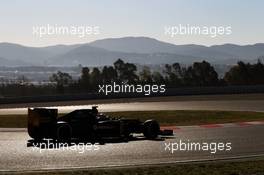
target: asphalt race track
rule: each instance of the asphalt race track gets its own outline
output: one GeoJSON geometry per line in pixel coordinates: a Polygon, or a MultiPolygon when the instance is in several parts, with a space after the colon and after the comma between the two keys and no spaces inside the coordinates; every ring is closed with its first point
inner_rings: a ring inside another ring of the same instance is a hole
{"type": "Polygon", "coordinates": [[[79,146],[71,146],[68,150],[63,147],[57,149],[33,146],[27,142],[30,138],[27,134],[26,129],[0,129],[0,171],[7,171],[37,170],[56,169],[79,168],[100,167],[123,166],[170,163],[181,162],[209,160],[228,159],[259,156],[264,156],[264,122],[251,122],[244,123],[192,126],[173,127],[175,134],[172,138],[163,138],[156,140],[145,140],[140,137],[137,139],[126,142],[112,143],[106,143],[94,146],[93,149],[88,149],[81,153],[83,149],[77,149],[79,146]],[[178,150],[174,146],[174,152],[165,147],[169,144],[171,149],[173,143],[180,143],[180,141],[187,143],[221,143],[231,143],[231,150],[219,150],[215,152],[211,150],[190,151],[178,150]]]}
{"type": "MultiPolygon", "coordinates": [[[[61,169],[101,167],[124,166],[173,163],[211,160],[244,158],[249,157],[264,156],[264,121],[255,121],[257,122],[237,123],[195,126],[171,126],[170,129],[174,129],[174,136],[155,140],[146,140],[139,135],[136,139],[126,142],[107,142],[101,145],[88,145],[88,147],[83,146],[84,143],[74,143],[78,145],[75,145],[55,149],[51,147],[47,149],[48,143],[32,143],[25,128],[0,128],[0,172],[9,171],[19,171],[57,169],[61,169]],[[208,144],[213,149],[198,150],[180,150],[175,147],[181,143],[208,144]],[[215,144],[222,144],[216,152],[212,153],[215,144]],[[231,145],[231,150],[227,149],[226,143],[231,145]]],[[[260,111],[264,112],[264,100],[263,95],[249,95],[251,96],[236,97],[229,100],[230,97],[218,96],[206,97],[202,100],[201,96],[189,99],[178,97],[175,99],[164,101],[144,101],[125,103],[117,103],[99,104],[99,112],[113,111],[158,110],[222,110],[245,111],[260,111]]],[[[59,106],[59,112],[68,112],[80,108],[90,108],[92,103],[80,104],[73,105],[59,106]]],[[[22,108],[4,108],[0,109],[0,114],[26,114],[28,109],[23,106],[19,106],[22,108]]],[[[50,105],[56,108],[56,105],[50,105]]]]}

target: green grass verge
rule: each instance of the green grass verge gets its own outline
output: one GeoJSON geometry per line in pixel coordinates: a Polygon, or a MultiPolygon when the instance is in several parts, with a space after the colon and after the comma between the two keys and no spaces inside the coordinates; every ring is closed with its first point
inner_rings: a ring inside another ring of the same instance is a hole
{"type": "Polygon", "coordinates": [[[23,173],[21,174],[44,174],[59,175],[63,174],[68,175],[72,174],[81,175],[85,174],[96,175],[135,175],[133,174],[140,175],[145,175],[149,174],[156,175],[210,175],[260,175],[264,174],[264,160],[255,160],[257,161],[235,162],[223,162],[207,163],[185,164],[176,164],[172,165],[140,167],[124,168],[105,169],[89,170],[69,170],[65,171],[59,170],[55,172],[51,172],[23,173]]]}
{"type": "MultiPolygon", "coordinates": [[[[149,119],[153,119],[157,120],[160,124],[165,126],[168,125],[186,125],[209,124],[221,123],[236,122],[242,122],[249,121],[264,120],[264,113],[258,112],[248,112],[226,111],[186,111],[177,110],[173,111],[142,111],[120,112],[110,112],[106,113],[107,115],[117,117],[135,118],[139,119],[143,121],[149,119]]],[[[27,115],[0,115],[0,127],[27,127],[27,115]]]]}
{"type": "Polygon", "coordinates": [[[158,121],[161,125],[187,125],[208,124],[221,123],[249,121],[264,120],[264,113],[256,112],[249,112],[227,111],[188,111],[177,110],[173,111],[145,111],[117,112],[112,112],[108,113],[108,115],[113,116],[120,116],[130,118],[137,118],[142,120],[143,121],[149,119],[154,119],[158,121]]]}

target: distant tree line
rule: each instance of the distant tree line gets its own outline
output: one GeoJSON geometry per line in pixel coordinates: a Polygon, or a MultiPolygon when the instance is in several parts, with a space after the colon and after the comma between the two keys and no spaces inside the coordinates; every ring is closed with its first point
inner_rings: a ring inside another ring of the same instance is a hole
{"type": "Polygon", "coordinates": [[[225,74],[224,78],[225,82],[229,85],[257,85],[264,84],[264,64],[259,61],[255,64],[243,63],[245,62],[239,61],[236,66],[234,66],[225,74]]]}
{"type": "Polygon", "coordinates": [[[191,66],[182,66],[178,63],[170,64],[166,64],[162,72],[155,71],[151,71],[149,67],[144,66],[141,71],[138,71],[137,66],[131,63],[125,63],[122,59],[118,59],[112,66],[105,66],[101,69],[95,67],[91,70],[87,67],[82,67],[81,75],[78,80],[74,80],[68,73],[58,71],[49,78],[51,82],[54,82],[54,85],[47,85],[37,86],[25,84],[16,84],[0,85],[0,91],[3,96],[19,96],[42,95],[54,94],[73,93],[79,93],[94,92],[98,91],[98,84],[110,84],[114,82],[118,83],[137,84],[156,84],[158,85],[165,84],[166,88],[189,87],[219,86],[238,85],[264,85],[264,65],[260,60],[255,64],[251,64],[240,61],[227,72],[225,74],[223,78],[220,78],[212,65],[205,61],[193,63],[191,66]]]}

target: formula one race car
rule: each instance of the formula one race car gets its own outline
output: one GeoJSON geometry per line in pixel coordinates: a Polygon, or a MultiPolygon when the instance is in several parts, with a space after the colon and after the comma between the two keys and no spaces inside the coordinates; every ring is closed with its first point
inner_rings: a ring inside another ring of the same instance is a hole
{"type": "Polygon", "coordinates": [[[105,138],[128,138],[134,133],[143,133],[147,139],[154,139],[160,135],[172,135],[174,131],[168,130],[161,131],[160,127],[158,122],[154,120],[147,120],[144,122],[139,121],[141,120],[136,119],[114,118],[98,113],[97,106],[95,106],[90,109],[81,109],[73,111],[63,116],[59,117],[57,115],[59,110],[55,109],[39,108],[28,109],[28,132],[29,136],[36,140],[47,139],[52,139],[60,141],[68,141],[75,138],[80,139],[93,139],[93,140],[105,138]]]}

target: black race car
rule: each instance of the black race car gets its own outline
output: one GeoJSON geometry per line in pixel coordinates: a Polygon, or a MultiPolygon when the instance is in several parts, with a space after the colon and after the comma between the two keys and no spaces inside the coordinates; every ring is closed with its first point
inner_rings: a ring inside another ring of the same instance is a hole
{"type": "Polygon", "coordinates": [[[139,121],[141,120],[135,119],[115,118],[109,117],[103,114],[98,113],[97,106],[95,106],[90,109],[81,109],[73,111],[63,116],[58,117],[58,110],[56,109],[38,108],[28,109],[28,132],[29,136],[36,140],[47,139],[52,139],[60,141],[68,141],[75,138],[80,139],[91,139],[93,140],[105,138],[122,138],[126,139],[130,137],[134,133],[143,133],[147,139],[154,139],[160,135],[171,135],[174,133],[170,130],[161,131],[159,124],[157,121],[151,119],[144,122],[139,121]]]}

